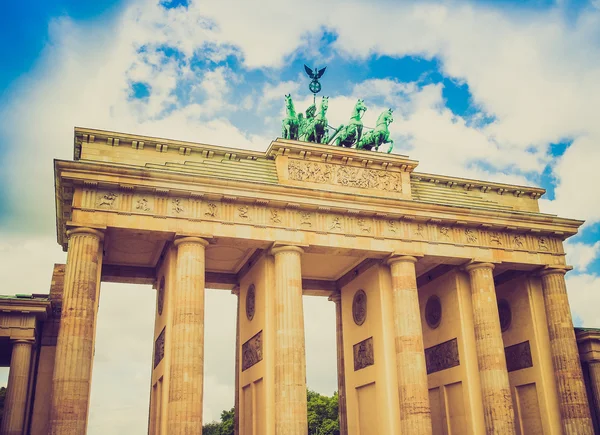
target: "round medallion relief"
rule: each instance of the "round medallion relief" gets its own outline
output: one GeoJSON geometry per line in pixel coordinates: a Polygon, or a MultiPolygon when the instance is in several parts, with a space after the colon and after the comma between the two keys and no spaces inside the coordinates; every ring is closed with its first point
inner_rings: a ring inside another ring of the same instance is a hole
{"type": "Polygon", "coordinates": [[[366,293],[362,290],[358,290],[355,294],[353,300],[352,308],[353,318],[355,323],[360,326],[365,322],[367,313],[367,298],[366,293]]]}
{"type": "Polygon", "coordinates": [[[164,304],[165,281],[164,275],[161,279],[158,291],[158,298],[157,305],[158,315],[162,315],[164,304]]]}
{"type": "Polygon", "coordinates": [[[428,298],[425,309],[425,318],[427,323],[430,328],[435,329],[440,325],[442,317],[442,307],[440,298],[436,295],[433,295],[428,298]]]}
{"type": "Polygon", "coordinates": [[[509,302],[505,299],[499,299],[498,302],[498,308],[501,331],[503,332],[507,331],[510,327],[512,320],[512,314],[509,302]]]}
{"type": "Polygon", "coordinates": [[[255,300],[256,296],[255,291],[255,287],[253,283],[248,289],[246,295],[246,311],[247,319],[251,321],[253,319],[255,312],[255,300]]]}

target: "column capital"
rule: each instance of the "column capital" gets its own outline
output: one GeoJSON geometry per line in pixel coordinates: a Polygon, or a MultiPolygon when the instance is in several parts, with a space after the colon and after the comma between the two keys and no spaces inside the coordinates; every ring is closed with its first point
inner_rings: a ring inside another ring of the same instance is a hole
{"type": "Polygon", "coordinates": [[[341,293],[338,289],[338,291],[334,292],[329,296],[328,300],[333,302],[337,304],[341,302],[341,293]]]}
{"type": "Polygon", "coordinates": [[[240,292],[240,285],[238,284],[232,288],[231,293],[234,295],[239,296],[240,292]]]}
{"type": "Polygon", "coordinates": [[[174,246],[177,247],[182,244],[191,243],[195,243],[200,244],[205,247],[209,245],[209,241],[202,237],[190,236],[182,236],[184,237],[176,238],[174,242],[174,246]]]}
{"type": "Polygon", "coordinates": [[[104,230],[100,229],[96,229],[87,227],[76,227],[66,231],[67,238],[70,239],[72,235],[83,234],[87,234],[96,236],[101,241],[103,241],[104,237],[104,230]]]}
{"type": "Polygon", "coordinates": [[[542,277],[545,276],[555,274],[565,275],[568,271],[572,270],[572,266],[568,266],[564,265],[565,266],[546,266],[541,270],[538,272],[538,276],[542,277]]]}
{"type": "Polygon", "coordinates": [[[478,269],[482,268],[486,268],[492,270],[495,268],[495,264],[488,262],[481,262],[473,261],[464,266],[464,270],[470,273],[471,272],[478,269]]]}
{"type": "Polygon", "coordinates": [[[34,345],[35,343],[35,339],[31,338],[18,338],[16,339],[11,339],[11,343],[14,344],[27,344],[34,345]]]}
{"type": "Polygon", "coordinates": [[[297,252],[300,254],[304,254],[304,248],[308,245],[288,244],[280,242],[275,242],[272,246],[270,250],[270,254],[273,255],[283,252],[297,252]]]}
{"type": "Polygon", "coordinates": [[[398,254],[392,254],[386,261],[387,264],[391,266],[393,263],[400,262],[410,262],[414,264],[418,262],[419,258],[415,257],[417,256],[398,254]]]}

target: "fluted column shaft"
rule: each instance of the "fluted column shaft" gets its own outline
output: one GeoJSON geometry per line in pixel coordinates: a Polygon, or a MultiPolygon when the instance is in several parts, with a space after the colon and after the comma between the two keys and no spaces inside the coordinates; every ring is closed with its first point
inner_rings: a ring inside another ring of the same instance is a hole
{"type": "Polygon", "coordinates": [[[507,369],[493,276],[493,264],[487,263],[474,263],[465,267],[470,276],[476,349],[481,385],[486,433],[502,435],[515,433],[514,413],[507,369]]]}
{"type": "Polygon", "coordinates": [[[550,341],[550,347],[558,393],[559,404],[564,435],[576,434],[581,435],[593,434],[593,429],[581,367],[564,278],[565,269],[549,269],[541,273],[542,286],[550,341]]]}
{"type": "Polygon", "coordinates": [[[329,299],[335,303],[336,309],[336,327],[337,361],[338,387],[338,417],[339,421],[340,435],[348,435],[347,412],[346,394],[345,373],[345,363],[343,341],[343,328],[342,317],[341,296],[339,291],[332,295],[329,299]]]}
{"type": "Polygon", "coordinates": [[[238,285],[233,291],[232,289],[232,294],[236,295],[237,301],[236,329],[235,360],[235,373],[234,380],[235,378],[234,393],[234,435],[239,435],[239,413],[240,409],[239,402],[239,383],[240,361],[240,300],[239,296],[240,292],[238,285]]]}
{"type": "Polygon", "coordinates": [[[13,344],[7,389],[4,405],[4,409],[2,423],[0,430],[0,435],[20,435],[23,433],[27,400],[27,396],[29,388],[29,381],[30,369],[33,341],[29,340],[15,340],[13,344]]]}
{"type": "Polygon", "coordinates": [[[99,276],[102,260],[102,249],[103,233],[89,228],[77,228],[67,232],[69,238],[67,262],[65,273],[64,288],[60,327],[57,339],[55,363],[53,377],[53,390],[50,417],[50,435],[86,434],[94,350],[95,327],[98,303],[97,294],[99,276]]]}
{"type": "Polygon", "coordinates": [[[302,290],[301,261],[302,248],[295,246],[278,246],[271,249],[275,262],[275,356],[275,434],[280,435],[306,435],[308,426],[307,419],[307,403],[304,326],[302,290]]]}
{"type": "Polygon", "coordinates": [[[425,360],[423,338],[417,289],[415,265],[417,259],[411,256],[396,256],[387,260],[391,270],[392,284],[392,298],[394,322],[394,330],[398,385],[400,412],[400,426],[402,434],[432,434],[432,429],[428,390],[428,384],[425,360]]]}
{"type": "Polygon", "coordinates": [[[591,388],[593,393],[593,402],[595,407],[595,411],[596,415],[600,417],[600,361],[589,361],[589,371],[591,384],[591,388]]]}
{"type": "Polygon", "coordinates": [[[171,349],[167,431],[169,435],[202,434],[203,389],[204,347],[205,247],[209,244],[206,240],[195,237],[186,237],[175,240],[174,244],[177,248],[177,256],[174,286],[172,290],[173,308],[171,331],[171,349]]]}

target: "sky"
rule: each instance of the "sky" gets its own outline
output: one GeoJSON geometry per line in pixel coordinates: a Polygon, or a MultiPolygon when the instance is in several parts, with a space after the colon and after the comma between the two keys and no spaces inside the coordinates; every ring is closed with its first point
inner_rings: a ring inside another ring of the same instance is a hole
{"type": "MultiPolygon", "coordinates": [[[[379,112],[389,107],[394,109],[394,123],[390,126],[396,152],[420,161],[418,171],[545,187],[547,194],[539,201],[542,212],[586,220],[579,233],[566,242],[567,260],[574,268],[567,276],[571,309],[577,326],[600,327],[600,170],[600,0],[475,1],[309,0],[300,1],[73,0],[35,0],[27,2],[4,2],[0,22],[0,184],[0,292],[7,294],[48,292],[53,262],[64,262],[66,257],[56,242],[53,160],[73,158],[73,127],[80,126],[265,151],[270,141],[281,134],[284,94],[291,93],[297,109],[305,109],[312,100],[302,66],[326,67],[322,94],[330,97],[328,117],[333,125],[344,123],[358,97],[366,100],[365,126],[373,125],[379,112]]],[[[147,430],[155,293],[149,286],[102,284],[88,434],[144,434],[147,430]]],[[[218,420],[221,410],[232,407],[235,297],[223,291],[208,290],[206,300],[205,421],[218,420]]],[[[329,395],[336,389],[334,306],[325,299],[305,297],[308,387],[329,395]]]]}

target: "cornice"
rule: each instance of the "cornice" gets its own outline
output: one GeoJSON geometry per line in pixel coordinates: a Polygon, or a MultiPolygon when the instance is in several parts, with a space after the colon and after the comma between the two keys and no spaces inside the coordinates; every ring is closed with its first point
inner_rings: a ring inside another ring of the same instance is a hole
{"type": "Polygon", "coordinates": [[[484,193],[491,191],[495,191],[499,194],[512,194],[515,196],[529,195],[532,199],[537,199],[547,192],[542,188],[508,184],[493,182],[441,175],[413,172],[411,175],[411,180],[427,182],[434,184],[446,185],[448,187],[461,187],[467,190],[479,190],[484,193]]]}

